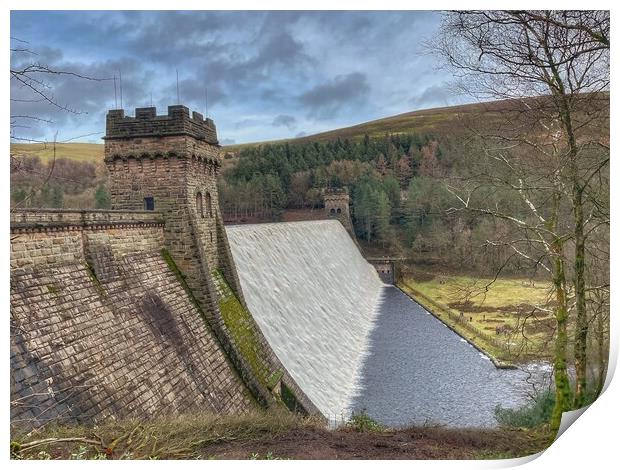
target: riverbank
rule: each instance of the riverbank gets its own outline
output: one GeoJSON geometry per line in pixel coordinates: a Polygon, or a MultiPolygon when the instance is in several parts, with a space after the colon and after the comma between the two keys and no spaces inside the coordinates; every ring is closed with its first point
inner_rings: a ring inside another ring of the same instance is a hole
{"type": "Polygon", "coordinates": [[[365,419],[359,419],[342,428],[330,431],[319,420],[281,413],[258,412],[241,416],[218,416],[202,414],[143,422],[121,421],[99,425],[95,428],[81,427],[57,427],[37,432],[26,438],[14,438],[11,446],[13,459],[264,459],[272,460],[285,459],[495,459],[519,457],[539,452],[548,446],[550,440],[542,428],[528,431],[508,429],[453,429],[442,427],[414,427],[396,430],[382,428],[365,419]]]}
{"type": "Polygon", "coordinates": [[[450,328],[491,359],[498,367],[505,368],[532,361],[544,361],[550,357],[549,345],[553,337],[554,330],[553,320],[545,309],[548,305],[548,286],[542,283],[536,283],[523,279],[500,279],[495,281],[459,275],[439,275],[427,273],[419,273],[415,276],[407,276],[397,284],[400,289],[450,328]]]}

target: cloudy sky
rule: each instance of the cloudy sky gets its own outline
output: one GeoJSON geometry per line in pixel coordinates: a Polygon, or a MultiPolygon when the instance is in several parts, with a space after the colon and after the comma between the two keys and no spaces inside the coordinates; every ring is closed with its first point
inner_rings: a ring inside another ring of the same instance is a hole
{"type": "MultiPolygon", "coordinates": [[[[12,54],[12,69],[20,69],[31,63],[45,64],[54,69],[102,79],[122,74],[123,106],[131,115],[135,107],[155,105],[161,115],[168,105],[177,103],[176,74],[178,69],[180,102],[204,114],[206,89],[209,116],[216,121],[220,142],[224,144],[268,140],[315,133],[417,109],[457,104],[460,100],[449,93],[443,73],[437,69],[433,57],[423,53],[422,42],[433,36],[439,25],[440,14],[431,12],[76,12],[13,11],[11,15],[11,48],[21,50],[12,54]]],[[[68,75],[41,75],[54,101],[76,112],[61,111],[41,100],[12,79],[12,115],[29,115],[52,121],[21,120],[14,130],[14,135],[39,140],[51,139],[58,130],[58,140],[72,139],[86,134],[97,133],[76,140],[99,142],[105,127],[105,111],[115,107],[114,80],[92,81],[68,75]]]]}

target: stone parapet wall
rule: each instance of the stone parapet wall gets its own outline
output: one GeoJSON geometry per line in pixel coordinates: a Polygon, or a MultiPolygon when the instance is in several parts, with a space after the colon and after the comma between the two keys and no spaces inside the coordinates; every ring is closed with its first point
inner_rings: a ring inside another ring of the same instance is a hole
{"type": "Polygon", "coordinates": [[[164,221],[161,215],[152,211],[124,210],[82,210],[60,209],[24,209],[11,212],[10,217],[11,231],[16,232],[23,230],[34,230],[61,227],[67,228],[72,227],[80,228],[94,226],[129,225],[139,225],[160,224],[164,221]]]}
{"type": "Polygon", "coordinates": [[[159,213],[136,211],[92,211],[70,210],[41,210],[18,211],[11,213],[11,256],[10,263],[11,269],[19,269],[28,267],[51,266],[82,262],[89,262],[93,267],[102,251],[111,252],[118,256],[137,251],[159,250],[163,245],[163,234],[164,224],[159,213]]]}
{"type": "Polygon", "coordinates": [[[191,116],[187,107],[180,105],[168,106],[168,114],[157,116],[155,107],[139,108],[135,109],[135,117],[125,116],[124,110],[112,110],[108,112],[106,119],[106,141],[117,139],[162,136],[189,135],[196,139],[206,141],[212,144],[218,144],[215,123],[210,119],[204,119],[200,113],[193,112],[191,116]]]}

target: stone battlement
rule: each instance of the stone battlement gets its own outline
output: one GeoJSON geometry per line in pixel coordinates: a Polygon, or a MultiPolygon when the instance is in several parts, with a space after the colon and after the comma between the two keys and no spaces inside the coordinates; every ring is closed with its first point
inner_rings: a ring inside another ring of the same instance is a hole
{"type": "Polygon", "coordinates": [[[211,144],[218,145],[215,123],[209,118],[204,119],[201,113],[193,111],[190,117],[189,109],[182,105],[168,106],[168,115],[157,115],[155,107],[135,108],[135,117],[125,116],[124,109],[110,110],[106,117],[106,133],[104,140],[134,139],[141,137],[190,136],[200,141],[205,141],[211,144]]]}
{"type": "Polygon", "coordinates": [[[137,225],[142,226],[163,225],[163,218],[161,214],[148,211],[104,210],[82,210],[60,209],[24,209],[13,211],[10,215],[10,222],[11,232],[16,232],[77,229],[89,228],[94,229],[107,227],[137,225]]]}
{"type": "Polygon", "coordinates": [[[349,195],[348,188],[344,187],[346,188],[326,189],[324,190],[323,195],[324,201],[345,201],[348,203],[349,199],[349,195]]]}
{"type": "Polygon", "coordinates": [[[349,195],[347,194],[325,194],[324,197],[324,201],[349,201],[349,195]]]}

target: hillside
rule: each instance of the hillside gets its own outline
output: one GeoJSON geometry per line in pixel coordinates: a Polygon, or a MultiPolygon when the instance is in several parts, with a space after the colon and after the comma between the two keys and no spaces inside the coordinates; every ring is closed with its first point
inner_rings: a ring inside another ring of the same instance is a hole
{"type": "Polygon", "coordinates": [[[360,139],[367,135],[371,137],[380,137],[386,134],[405,133],[433,134],[456,133],[465,132],[467,121],[482,115],[489,124],[495,123],[513,107],[513,101],[505,100],[426,109],[413,111],[383,118],[351,126],[302,137],[225,146],[224,150],[235,152],[243,148],[270,143],[281,143],[324,142],[336,139],[360,139]]]}
{"type": "MultiPolygon", "coordinates": [[[[417,110],[350,126],[301,137],[268,141],[263,141],[223,146],[224,151],[235,153],[244,148],[253,147],[264,144],[287,143],[325,142],[337,139],[360,139],[367,135],[371,137],[381,137],[386,134],[412,133],[440,135],[448,133],[453,135],[466,132],[471,121],[475,119],[483,119],[487,128],[492,128],[505,120],[507,114],[519,107],[519,102],[512,100],[493,101],[417,110]]],[[[103,144],[77,143],[60,143],[56,145],[57,156],[83,161],[100,161],[103,157],[103,144]]],[[[11,143],[11,152],[20,155],[37,155],[43,160],[51,158],[53,153],[51,144],[19,144],[11,143]]],[[[609,93],[601,92],[601,106],[608,107],[609,93]]],[[[234,166],[235,162],[225,161],[224,168],[234,166]]],[[[529,98],[534,101],[540,98],[529,98]]]]}
{"type": "MultiPolygon", "coordinates": [[[[471,104],[448,107],[434,108],[409,112],[347,127],[328,131],[312,135],[296,138],[223,146],[224,151],[235,152],[245,147],[250,147],[267,143],[281,143],[324,142],[340,138],[347,138],[352,139],[361,138],[367,134],[371,137],[378,137],[390,133],[403,133],[412,132],[430,134],[441,134],[447,132],[455,132],[464,131],[463,121],[482,113],[489,122],[497,120],[502,112],[506,111],[508,105],[503,101],[471,104]]],[[[57,156],[83,161],[100,161],[103,157],[103,144],[69,143],[56,144],[57,156]]],[[[51,144],[17,144],[11,143],[11,153],[22,155],[37,155],[43,160],[51,159],[53,152],[51,144]]]]}
{"type": "MultiPolygon", "coordinates": [[[[65,158],[81,162],[98,163],[103,161],[104,148],[103,144],[81,143],[56,143],[56,158],[65,158]]],[[[47,162],[53,158],[54,152],[52,143],[47,144],[35,143],[31,144],[15,143],[11,143],[10,150],[12,155],[25,156],[38,156],[43,162],[47,162]]]]}

